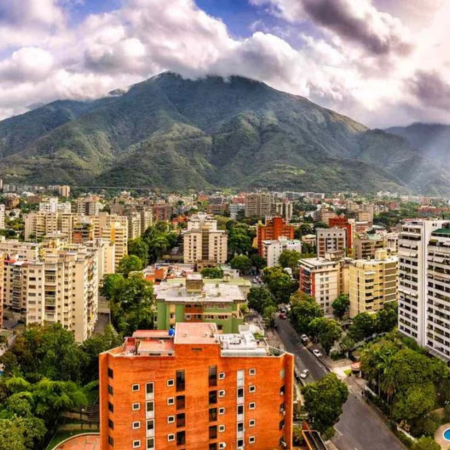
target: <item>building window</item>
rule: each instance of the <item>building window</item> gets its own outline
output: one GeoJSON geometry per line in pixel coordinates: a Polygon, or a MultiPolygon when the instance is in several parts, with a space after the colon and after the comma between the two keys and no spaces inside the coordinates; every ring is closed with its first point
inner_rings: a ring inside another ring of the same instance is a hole
{"type": "Polygon", "coordinates": [[[154,429],[154,420],[152,419],[153,420],[148,420],[146,424],[147,431],[153,431],[154,429]]]}
{"type": "Polygon", "coordinates": [[[220,390],[219,393],[219,397],[225,397],[226,391],[224,390],[220,390]]]}
{"type": "Polygon", "coordinates": [[[175,435],[173,434],[168,434],[167,439],[169,441],[174,441],[175,439],[175,435]]]}
{"type": "Polygon", "coordinates": [[[249,409],[252,410],[256,408],[256,403],[252,402],[249,404],[249,409]]]}
{"type": "Polygon", "coordinates": [[[244,443],[245,442],[241,439],[239,440],[238,441],[238,447],[243,447],[244,443]]]}
{"type": "Polygon", "coordinates": [[[139,391],[140,389],[140,385],[138,384],[133,384],[132,387],[132,391],[135,392],[139,391]]]}
{"type": "Polygon", "coordinates": [[[210,391],[209,394],[209,404],[216,404],[217,402],[217,391],[210,391]]]}
{"type": "Polygon", "coordinates": [[[280,371],[280,378],[283,379],[285,378],[285,371],[286,370],[282,369],[280,371]]]}
{"type": "Polygon", "coordinates": [[[226,376],[225,372],[221,372],[221,374],[220,372],[218,378],[221,380],[225,379],[226,376]]]}
{"type": "Polygon", "coordinates": [[[219,408],[219,415],[221,415],[225,414],[226,410],[223,406],[222,408],[219,408]]]}
{"type": "Polygon", "coordinates": [[[237,431],[239,432],[243,432],[244,430],[244,426],[243,422],[238,422],[237,427],[237,431]]]}
{"type": "Polygon", "coordinates": [[[213,422],[217,420],[217,408],[213,408],[209,409],[209,419],[210,423],[212,420],[213,422]]]}
{"type": "Polygon", "coordinates": [[[149,396],[153,395],[154,391],[154,383],[147,383],[146,386],[146,395],[149,396]]]}
{"type": "Polygon", "coordinates": [[[242,405],[238,405],[237,410],[237,414],[239,415],[244,414],[244,406],[242,405]]]}
{"type": "Polygon", "coordinates": [[[113,395],[113,387],[110,385],[108,385],[108,393],[111,395],[113,395]]]}
{"type": "Polygon", "coordinates": [[[284,395],[285,393],[285,386],[283,385],[280,389],[280,395],[284,395]]]}
{"type": "MultiPolygon", "coordinates": [[[[218,443],[211,443],[213,444],[209,444],[209,450],[216,450],[218,449],[217,444],[218,443]]],[[[221,448],[223,448],[222,446],[221,448]]]]}
{"type": "Polygon", "coordinates": [[[217,366],[210,366],[209,369],[209,385],[210,387],[214,387],[217,386],[217,366]]]}
{"type": "Polygon", "coordinates": [[[112,369],[110,368],[108,368],[108,377],[112,379],[114,378],[114,373],[112,369]]]}
{"type": "Polygon", "coordinates": [[[255,436],[250,436],[249,439],[249,444],[253,444],[257,441],[256,440],[255,436]]]}
{"type": "Polygon", "coordinates": [[[152,400],[151,402],[147,402],[146,405],[146,411],[149,412],[153,412],[154,410],[154,403],[152,400]]]}
{"type": "Polygon", "coordinates": [[[284,428],[285,424],[285,423],[284,419],[280,421],[279,424],[279,430],[282,430],[284,428]]]}
{"type": "Polygon", "coordinates": [[[238,388],[237,390],[237,394],[238,398],[243,398],[244,396],[244,388],[238,388]]]}
{"type": "Polygon", "coordinates": [[[250,369],[249,370],[249,375],[253,376],[256,375],[256,369],[254,368],[250,369]]]}
{"type": "Polygon", "coordinates": [[[185,389],[185,371],[183,370],[180,370],[176,371],[176,388],[177,392],[184,391],[185,389]]]}
{"type": "Polygon", "coordinates": [[[185,409],[185,396],[177,396],[176,399],[176,409],[178,410],[185,409]]]}
{"type": "Polygon", "coordinates": [[[173,397],[167,399],[167,404],[170,405],[174,405],[175,401],[173,397]]]}
{"type": "Polygon", "coordinates": [[[114,405],[110,402],[108,402],[108,410],[113,413],[114,413],[114,405]]]}
{"type": "Polygon", "coordinates": [[[136,411],[139,410],[140,410],[140,403],[133,403],[132,406],[132,410],[136,411]]]}
{"type": "Polygon", "coordinates": [[[174,423],[175,421],[175,416],[168,416],[167,418],[167,422],[170,423],[174,423]]]}
{"type": "Polygon", "coordinates": [[[253,386],[249,386],[249,392],[252,393],[256,392],[256,386],[252,385],[253,386]]]}
{"type": "Polygon", "coordinates": [[[178,431],[176,435],[176,441],[177,445],[185,445],[186,441],[185,435],[185,431],[178,431]]]}
{"type": "Polygon", "coordinates": [[[110,436],[108,436],[108,444],[113,447],[114,447],[114,439],[110,436]]]}
{"type": "Polygon", "coordinates": [[[132,428],[135,429],[139,429],[141,425],[142,424],[138,421],[136,421],[132,423],[132,428]]]}
{"type": "Polygon", "coordinates": [[[185,413],[179,413],[181,414],[177,414],[176,419],[176,424],[177,428],[184,427],[185,427],[186,422],[185,417],[185,413]]]}
{"type": "Polygon", "coordinates": [[[174,381],[173,379],[169,379],[168,381],[167,379],[167,386],[169,387],[174,386],[174,381]]]}
{"type": "Polygon", "coordinates": [[[251,419],[250,421],[249,419],[249,427],[254,427],[256,425],[256,421],[255,419],[251,419]]]}
{"type": "Polygon", "coordinates": [[[108,425],[110,429],[114,429],[114,423],[110,418],[108,421],[108,425]]]}
{"type": "Polygon", "coordinates": [[[225,425],[220,425],[219,428],[219,432],[224,432],[225,430],[225,425]]]}
{"type": "Polygon", "coordinates": [[[214,425],[209,427],[209,439],[216,439],[217,437],[217,426],[214,425]]]}
{"type": "Polygon", "coordinates": [[[147,441],[147,450],[154,450],[154,438],[148,438],[147,441]]]}

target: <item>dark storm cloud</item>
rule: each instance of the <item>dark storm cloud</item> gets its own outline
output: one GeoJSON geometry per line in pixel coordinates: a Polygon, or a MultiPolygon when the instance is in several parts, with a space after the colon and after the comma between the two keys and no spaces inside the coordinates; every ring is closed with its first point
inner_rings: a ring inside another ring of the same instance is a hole
{"type": "Polygon", "coordinates": [[[415,74],[415,76],[409,83],[410,91],[415,95],[422,105],[439,109],[446,110],[450,109],[450,84],[437,72],[432,72],[420,71],[415,74]]]}
{"type": "Polygon", "coordinates": [[[371,5],[363,4],[361,5],[363,13],[358,16],[352,8],[352,4],[347,0],[298,0],[302,2],[304,12],[317,24],[322,26],[351,41],[358,43],[370,53],[374,55],[386,55],[392,53],[396,53],[401,55],[408,54],[412,49],[412,45],[406,41],[403,35],[403,30],[400,24],[396,23],[394,18],[390,15],[381,13],[374,9],[371,5]]]}

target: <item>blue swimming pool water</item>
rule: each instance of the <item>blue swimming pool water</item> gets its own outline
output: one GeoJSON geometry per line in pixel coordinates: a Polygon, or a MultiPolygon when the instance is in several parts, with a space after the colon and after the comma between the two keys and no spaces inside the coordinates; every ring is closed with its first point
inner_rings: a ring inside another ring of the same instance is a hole
{"type": "Polygon", "coordinates": [[[447,439],[445,440],[450,441],[450,428],[446,430],[443,435],[444,437],[444,439],[447,439]]]}

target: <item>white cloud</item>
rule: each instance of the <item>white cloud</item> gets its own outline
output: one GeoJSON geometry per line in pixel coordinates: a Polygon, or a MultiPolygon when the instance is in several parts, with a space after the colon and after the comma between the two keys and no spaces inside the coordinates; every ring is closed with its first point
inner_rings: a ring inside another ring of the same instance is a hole
{"type": "MultiPolygon", "coordinates": [[[[427,108],[426,99],[418,100],[429,77],[417,78],[426,55],[432,55],[430,71],[441,75],[447,73],[445,44],[448,33],[444,12],[450,12],[450,0],[413,0],[407,9],[401,0],[392,1],[390,7],[386,0],[313,0],[292,0],[252,0],[253,4],[271,8],[272,13],[285,18],[291,33],[300,21],[311,21],[318,31],[313,34],[299,34],[302,44],[297,49],[283,39],[282,33],[274,33],[263,23],[256,24],[250,37],[240,40],[231,37],[224,22],[201,11],[192,0],[125,0],[120,10],[89,16],[77,26],[69,27],[67,1],[45,0],[23,0],[0,6],[0,22],[0,49],[13,48],[0,62],[0,118],[23,112],[27,104],[70,98],[82,99],[99,97],[111,90],[140,81],[164,70],[176,71],[187,77],[196,77],[208,74],[245,76],[263,81],[278,89],[304,96],[368,124],[384,126],[423,118],[427,108]],[[325,20],[322,7],[329,6],[331,1],[336,12],[332,20],[325,20]],[[416,10],[422,1],[428,4],[427,14],[420,18],[416,10]],[[420,80],[421,89],[412,89],[412,80],[420,80]],[[414,40],[406,24],[415,26],[414,40]]],[[[447,113],[434,102],[433,117],[449,121],[447,113]]]]}

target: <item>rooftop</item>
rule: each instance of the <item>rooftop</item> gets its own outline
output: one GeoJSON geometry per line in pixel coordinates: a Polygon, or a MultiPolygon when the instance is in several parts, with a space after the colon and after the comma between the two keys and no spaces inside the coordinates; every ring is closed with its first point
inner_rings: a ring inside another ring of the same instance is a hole
{"type": "Polygon", "coordinates": [[[217,325],[214,323],[177,323],[175,326],[175,344],[217,344],[217,340],[216,336],[218,333],[217,325]]]}
{"type": "Polygon", "coordinates": [[[446,236],[450,236],[450,228],[443,228],[435,230],[432,233],[433,236],[443,235],[446,236]]]}

